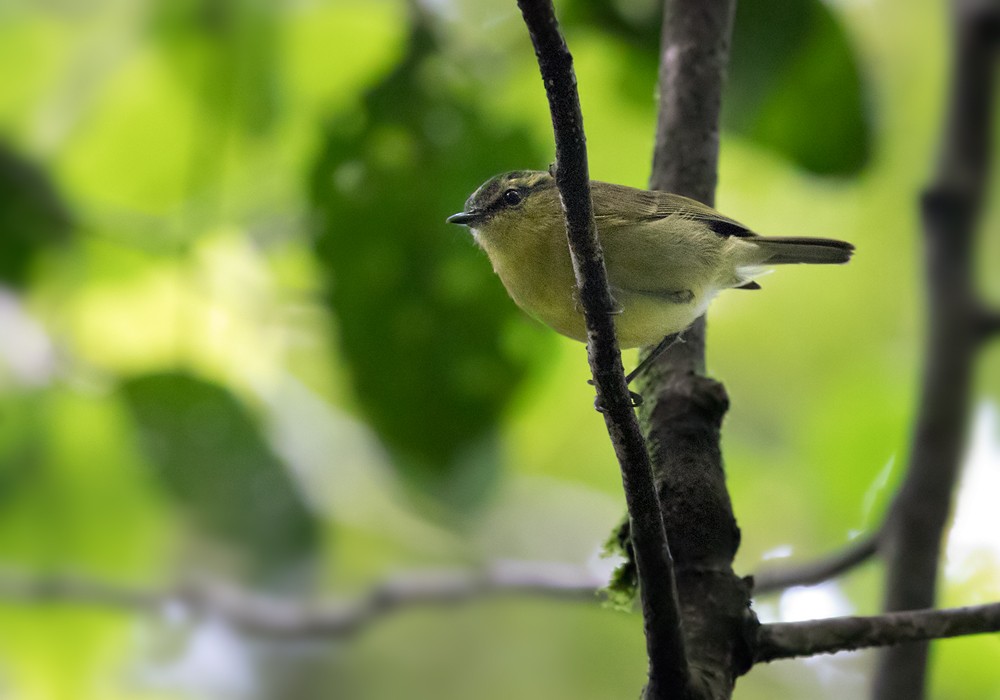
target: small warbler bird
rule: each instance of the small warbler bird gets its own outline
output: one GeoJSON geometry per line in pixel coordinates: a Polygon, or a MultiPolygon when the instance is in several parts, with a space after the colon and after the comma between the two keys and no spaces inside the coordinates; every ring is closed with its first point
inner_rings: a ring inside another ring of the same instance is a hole
{"type": "MultiPolygon", "coordinates": [[[[622,349],[655,344],[666,336],[683,331],[704,312],[717,293],[725,289],[760,289],[753,279],[774,265],[797,263],[839,264],[848,262],[855,248],[848,242],[822,238],[759,236],[743,225],[694,200],[682,196],[594,181],[590,182],[594,214],[612,295],[617,305],[616,332],[622,349]]],[[[569,252],[559,194],[553,176],[543,171],[512,171],[491,178],[470,196],[463,211],[448,218],[447,222],[468,226],[478,244],[483,248],[511,297],[523,310],[562,334],[586,343],[587,335],[584,318],[576,293],[576,282],[569,252]]]]}

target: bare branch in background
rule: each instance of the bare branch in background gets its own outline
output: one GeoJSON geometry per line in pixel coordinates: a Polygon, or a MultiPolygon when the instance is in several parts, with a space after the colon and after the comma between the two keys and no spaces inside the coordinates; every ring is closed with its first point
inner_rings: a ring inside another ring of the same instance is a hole
{"type": "Polygon", "coordinates": [[[869,560],[877,553],[879,534],[877,533],[851,543],[838,552],[818,560],[798,565],[786,565],[782,567],[763,571],[754,575],[754,595],[761,595],[776,592],[790,587],[816,585],[844,573],[869,560]]]}
{"type": "Polygon", "coordinates": [[[556,148],[556,181],[564,208],[569,246],[588,331],[588,357],[605,422],[620,465],[628,509],[649,660],[649,681],[644,694],[647,699],[688,697],[689,677],[674,571],[648,455],[626,383],[614,326],[614,308],[592,210],[585,134],[571,55],[563,38],[550,0],[517,0],[534,46],[551,111],[556,148]]]}
{"type": "Polygon", "coordinates": [[[978,337],[981,342],[986,342],[1000,335],[1000,311],[991,311],[987,309],[983,309],[980,314],[978,321],[978,337]]]}
{"type": "Polygon", "coordinates": [[[421,606],[453,605],[493,597],[527,595],[574,601],[596,601],[598,590],[607,582],[578,567],[540,562],[500,562],[482,570],[433,570],[403,574],[383,580],[364,595],[353,599],[306,602],[256,594],[217,581],[194,579],[160,590],[128,586],[75,575],[31,575],[7,570],[0,572],[0,600],[10,603],[35,604],[79,604],[155,615],[178,605],[194,614],[219,617],[248,632],[268,637],[319,637],[338,639],[355,635],[389,614],[421,606]]]}
{"type": "MultiPolygon", "coordinates": [[[[929,292],[929,335],[918,415],[914,426],[908,471],[889,513],[881,549],[885,558],[887,575],[884,609],[890,611],[929,609],[935,604],[941,542],[951,506],[967,430],[973,365],[982,335],[979,308],[973,284],[974,234],[988,175],[998,40],[1000,36],[1000,3],[958,0],[953,4],[954,50],[949,105],[936,171],[921,200],[922,207],[927,285],[929,292]]],[[[878,700],[919,700],[925,696],[928,645],[925,641],[892,648],[880,655],[872,695],[878,700]]]]}
{"type": "Polygon", "coordinates": [[[876,646],[887,646],[916,641],[987,633],[1000,631],[1000,603],[940,610],[923,610],[891,613],[870,617],[841,617],[801,622],[763,625],[758,630],[755,660],[758,663],[803,656],[841,652],[876,646]]]}

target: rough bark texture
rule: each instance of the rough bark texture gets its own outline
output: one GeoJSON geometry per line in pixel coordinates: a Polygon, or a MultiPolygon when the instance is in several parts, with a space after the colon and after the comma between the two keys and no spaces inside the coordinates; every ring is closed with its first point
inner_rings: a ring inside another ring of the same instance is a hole
{"type": "Polygon", "coordinates": [[[944,610],[922,610],[892,613],[873,617],[842,617],[802,622],[765,625],[760,628],[757,638],[756,662],[767,662],[779,659],[838,652],[876,646],[887,646],[906,642],[995,632],[1000,630],[1000,602],[994,604],[944,610]]]}
{"type": "Polygon", "coordinates": [[[632,406],[614,328],[614,308],[593,216],[584,129],[571,56],[561,35],[550,0],[518,0],[534,46],[550,106],[556,145],[556,178],[566,218],[567,235],[588,332],[588,354],[598,398],[620,466],[629,514],[649,660],[649,679],[644,696],[651,700],[688,697],[689,673],[672,562],[646,447],[632,406]]]}
{"type": "MultiPolygon", "coordinates": [[[[1000,6],[995,2],[956,2],[953,62],[949,111],[944,128],[938,164],[932,182],[921,197],[929,310],[928,339],[921,398],[911,446],[910,462],[905,481],[893,504],[882,543],[887,569],[885,611],[927,609],[934,606],[942,537],[949,513],[967,430],[972,369],[982,337],[982,314],[973,285],[973,255],[974,233],[987,176],[998,38],[1000,34],[1000,6]]],[[[872,696],[878,700],[919,700],[925,696],[928,647],[926,641],[894,647],[882,653],[876,673],[872,696]]]]}
{"type": "MultiPolygon", "coordinates": [[[[666,529],[674,557],[694,693],[699,698],[730,698],[736,676],[746,671],[751,663],[749,640],[755,621],[749,609],[750,583],[737,577],[730,568],[740,537],[727,490],[719,445],[719,431],[729,400],[722,385],[704,376],[704,318],[682,334],[686,342],[676,344],[651,366],[639,390],[646,400],[641,410],[666,529]]],[[[664,13],[659,84],[659,116],[650,187],[678,193],[712,204],[717,177],[720,107],[735,5],[734,0],[666,0],[664,13]]]]}

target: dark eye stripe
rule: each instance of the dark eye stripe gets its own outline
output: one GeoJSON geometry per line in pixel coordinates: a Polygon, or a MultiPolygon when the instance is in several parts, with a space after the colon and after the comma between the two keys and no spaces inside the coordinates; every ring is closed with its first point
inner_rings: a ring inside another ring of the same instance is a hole
{"type": "Polygon", "coordinates": [[[491,216],[507,208],[523,203],[527,196],[540,190],[555,186],[554,180],[550,177],[539,177],[543,173],[537,173],[533,171],[515,171],[492,178],[473,194],[466,203],[466,211],[477,211],[486,216],[491,216]],[[507,200],[505,195],[513,191],[519,199],[516,203],[507,200]]]}

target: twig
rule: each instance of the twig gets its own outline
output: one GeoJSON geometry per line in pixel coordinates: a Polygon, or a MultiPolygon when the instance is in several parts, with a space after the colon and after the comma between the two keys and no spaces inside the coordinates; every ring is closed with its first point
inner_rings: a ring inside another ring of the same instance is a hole
{"type": "Polygon", "coordinates": [[[771,570],[764,570],[754,576],[754,594],[759,595],[771,593],[795,586],[815,585],[841,574],[865,562],[878,552],[878,533],[859,539],[833,554],[818,560],[799,565],[792,565],[771,570]]]}
{"type": "Polygon", "coordinates": [[[988,633],[1000,631],[1000,603],[940,610],[922,610],[892,613],[869,617],[842,617],[801,622],[763,625],[758,629],[755,662],[759,663],[796,657],[855,650],[860,648],[895,645],[906,642],[988,633]]]}
{"type": "Polygon", "coordinates": [[[517,0],[533,43],[550,107],[556,147],[556,178],[565,214],[568,240],[588,331],[588,357],[604,418],[621,468],[640,586],[640,596],[649,660],[649,681],[645,692],[646,698],[683,698],[688,696],[689,674],[673,567],[648,455],[628,391],[614,327],[614,308],[593,215],[585,136],[571,55],[559,30],[551,0],[517,0]]]}
{"type": "Polygon", "coordinates": [[[61,603],[90,605],[135,612],[158,613],[179,605],[196,614],[218,616],[240,628],[260,636],[345,638],[359,633],[390,613],[421,606],[458,604],[490,597],[517,595],[543,596],[563,600],[593,601],[605,581],[577,567],[533,562],[501,562],[481,571],[447,570],[412,572],[387,579],[356,599],[329,600],[311,603],[253,593],[214,580],[194,579],[160,590],[131,587],[76,575],[33,575],[10,571],[0,572],[0,599],[8,602],[39,604],[61,603]]]}
{"type": "MultiPolygon", "coordinates": [[[[935,602],[941,540],[950,509],[967,428],[973,362],[982,340],[977,311],[980,307],[973,286],[974,233],[988,173],[998,40],[1000,36],[1000,5],[994,1],[956,0],[954,7],[954,53],[948,116],[943,130],[940,154],[934,178],[922,197],[926,275],[929,292],[929,335],[921,398],[910,451],[911,457],[905,480],[891,507],[881,551],[885,556],[887,576],[884,609],[888,611],[930,609],[935,602]]],[[[879,700],[919,700],[925,696],[928,645],[924,642],[891,648],[881,655],[876,671],[873,696],[879,700]]]]}

